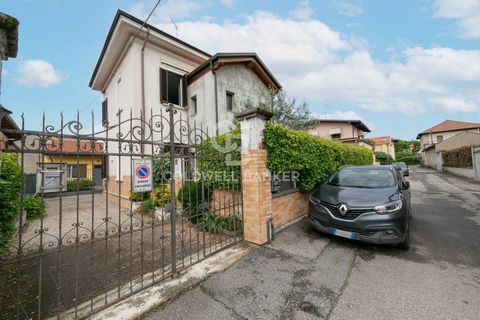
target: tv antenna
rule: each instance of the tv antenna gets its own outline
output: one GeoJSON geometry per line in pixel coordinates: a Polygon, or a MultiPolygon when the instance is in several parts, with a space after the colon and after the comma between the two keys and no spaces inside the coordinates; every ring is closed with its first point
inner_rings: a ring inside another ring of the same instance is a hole
{"type": "Polygon", "coordinates": [[[178,31],[179,29],[172,16],[173,15],[170,15],[171,21],[175,29],[176,37],[178,37],[178,31]]]}

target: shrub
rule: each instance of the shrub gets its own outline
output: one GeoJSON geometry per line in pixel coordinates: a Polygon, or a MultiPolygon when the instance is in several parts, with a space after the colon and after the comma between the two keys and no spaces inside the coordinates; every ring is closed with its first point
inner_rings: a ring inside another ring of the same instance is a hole
{"type": "Polygon", "coordinates": [[[153,199],[147,198],[149,199],[144,200],[141,207],[144,212],[150,212],[155,210],[155,206],[152,200],[153,199]]]}
{"type": "Polygon", "coordinates": [[[232,188],[239,189],[241,180],[240,165],[240,147],[241,143],[240,136],[240,129],[236,128],[228,133],[209,138],[201,143],[197,151],[197,165],[198,171],[203,179],[206,186],[212,189],[232,188]]]}
{"type": "Polygon", "coordinates": [[[214,234],[222,234],[226,231],[235,231],[241,229],[241,222],[239,218],[235,215],[231,215],[227,217],[218,216],[214,214],[210,213],[206,213],[199,219],[198,226],[200,230],[214,234]]]}
{"type": "Polygon", "coordinates": [[[353,146],[315,136],[303,131],[297,131],[286,128],[280,125],[268,124],[265,128],[263,134],[266,147],[268,154],[267,167],[270,171],[279,173],[295,171],[299,173],[299,190],[305,192],[312,190],[318,182],[326,179],[337,169],[341,166],[346,165],[367,165],[372,164],[373,159],[373,155],[372,151],[366,148],[353,146]]]}
{"type": "Polygon", "coordinates": [[[35,197],[31,196],[24,199],[24,207],[26,211],[26,216],[27,220],[33,220],[41,218],[44,214],[45,213],[46,205],[43,199],[39,197],[35,197]]]}
{"type": "Polygon", "coordinates": [[[149,199],[150,196],[148,192],[129,192],[129,197],[130,201],[135,202],[140,202],[143,200],[149,199]]]}
{"type": "Polygon", "coordinates": [[[72,178],[74,179],[69,179],[67,182],[67,191],[70,192],[77,191],[77,180],[78,182],[78,191],[91,190],[93,187],[93,182],[91,179],[79,178],[72,178]]]}
{"type": "Polygon", "coordinates": [[[198,220],[208,208],[204,207],[202,203],[208,203],[211,196],[210,190],[200,181],[190,181],[185,183],[179,191],[178,196],[178,200],[182,203],[183,209],[183,214],[194,223],[197,223],[198,220]]]}
{"type": "Polygon", "coordinates": [[[396,161],[391,157],[391,156],[384,152],[375,152],[375,155],[376,161],[380,162],[381,165],[387,165],[391,164],[396,161]]]}
{"type": "Polygon", "coordinates": [[[21,191],[21,179],[22,179],[20,166],[18,164],[18,158],[16,154],[3,153],[0,157],[0,219],[0,254],[4,252],[9,246],[10,240],[16,231],[15,222],[19,209],[19,203],[21,191]]]}
{"type": "Polygon", "coordinates": [[[170,169],[170,160],[169,158],[161,157],[155,157],[157,158],[153,158],[153,167],[152,171],[153,175],[153,182],[156,184],[164,184],[169,180],[171,176],[170,169]]]}
{"type": "Polygon", "coordinates": [[[407,165],[411,165],[418,164],[419,162],[419,160],[414,154],[406,152],[402,152],[397,155],[395,162],[403,162],[407,164],[407,165]]]}
{"type": "Polygon", "coordinates": [[[153,193],[152,191],[153,203],[154,203],[156,207],[162,207],[170,203],[170,195],[171,189],[170,184],[164,184],[154,189],[153,193]]]}
{"type": "Polygon", "coordinates": [[[473,168],[473,166],[471,146],[466,146],[460,148],[449,151],[447,151],[442,154],[443,160],[443,165],[449,167],[473,168]]]}

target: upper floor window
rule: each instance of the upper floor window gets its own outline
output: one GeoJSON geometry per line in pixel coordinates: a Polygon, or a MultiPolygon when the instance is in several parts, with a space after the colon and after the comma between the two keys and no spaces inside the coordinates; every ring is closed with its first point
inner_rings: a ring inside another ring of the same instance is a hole
{"type": "Polygon", "coordinates": [[[442,142],[443,140],[443,135],[437,135],[436,140],[437,138],[437,142],[442,142]]]}
{"type": "Polygon", "coordinates": [[[187,102],[185,97],[187,93],[187,84],[186,77],[162,68],[160,68],[160,95],[162,103],[169,103],[174,104],[180,106],[186,106],[187,102]]]}
{"type": "Polygon", "coordinates": [[[191,107],[192,113],[193,115],[197,114],[197,97],[196,95],[192,97],[191,98],[191,107]]]}
{"type": "Polygon", "coordinates": [[[336,139],[340,139],[341,137],[341,133],[335,133],[337,134],[332,134],[331,137],[331,139],[335,140],[336,139]]]}
{"type": "Polygon", "coordinates": [[[234,93],[227,91],[226,94],[226,109],[229,111],[233,111],[233,105],[234,93]]]}

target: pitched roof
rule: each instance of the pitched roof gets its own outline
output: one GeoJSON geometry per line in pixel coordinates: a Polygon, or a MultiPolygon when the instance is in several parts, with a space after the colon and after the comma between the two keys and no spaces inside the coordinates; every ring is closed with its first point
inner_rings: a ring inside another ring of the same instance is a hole
{"type": "Polygon", "coordinates": [[[391,143],[392,141],[392,140],[391,136],[384,136],[382,137],[369,137],[368,139],[372,141],[375,145],[380,145],[384,143],[385,140],[385,143],[391,143]]]}
{"type": "Polygon", "coordinates": [[[310,122],[312,123],[306,126],[309,127],[316,127],[322,123],[347,123],[352,125],[358,129],[364,132],[371,132],[371,131],[366,124],[365,124],[360,120],[354,120],[334,119],[315,119],[310,122]]]}
{"type": "Polygon", "coordinates": [[[211,69],[215,70],[220,68],[225,65],[238,64],[245,64],[248,68],[252,69],[265,84],[277,90],[281,90],[281,85],[269,70],[256,53],[217,53],[188,74],[188,81],[189,83],[194,81],[200,77],[207,71],[211,69]]]}
{"type": "MultiPolygon", "coordinates": [[[[91,142],[88,140],[79,140],[79,147],[76,139],[63,139],[63,143],[60,148],[60,140],[57,138],[50,138],[48,143],[46,145],[46,150],[54,152],[76,153],[80,153],[80,154],[84,153],[88,154],[92,152],[91,146],[91,142]]],[[[95,148],[94,152],[103,152],[103,143],[99,142],[95,142],[95,148]]]]}
{"type": "Polygon", "coordinates": [[[157,28],[150,24],[146,23],[140,19],[121,10],[118,10],[113,21],[109,31],[100,55],[89,83],[89,86],[92,87],[103,60],[112,37],[114,33],[116,27],[121,18],[123,17],[135,23],[140,26],[143,26],[143,30],[149,29],[149,30],[157,33],[164,37],[169,39],[182,46],[184,46],[196,52],[201,55],[208,57],[212,56],[211,55],[199,49],[194,46],[175,37],[157,28]]]}
{"type": "Polygon", "coordinates": [[[3,129],[10,130],[19,130],[19,128],[11,116],[12,112],[1,105],[0,106],[0,132],[1,132],[6,136],[10,138],[20,138],[20,134],[15,132],[4,132],[3,129]]]}
{"type": "Polygon", "coordinates": [[[453,131],[457,131],[480,128],[480,123],[465,122],[459,121],[450,120],[446,120],[430,128],[423,131],[423,132],[419,133],[417,138],[424,134],[433,133],[446,132],[453,131]]]}
{"type": "Polygon", "coordinates": [[[18,31],[19,21],[15,18],[11,16],[4,13],[0,12],[0,32],[4,33],[6,37],[0,37],[0,60],[6,60],[10,57],[11,58],[16,58],[18,51],[18,31]]]}

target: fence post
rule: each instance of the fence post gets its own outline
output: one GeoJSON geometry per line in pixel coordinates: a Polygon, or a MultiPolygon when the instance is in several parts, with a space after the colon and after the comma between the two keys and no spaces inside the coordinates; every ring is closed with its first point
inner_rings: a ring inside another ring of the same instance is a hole
{"type": "Polygon", "coordinates": [[[243,111],[235,116],[240,121],[241,133],[241,162],[242,184],[244,236],[245,240],[253,243],[262,245],[268,242],[268,216],[272,210],[272,199],[271,194],[270,175],[266,167],[267,153],[263,146],[263,140],[262,133],[266,123],[273,115],[271,112],[258,108],[254,108],[243,111]]]}

